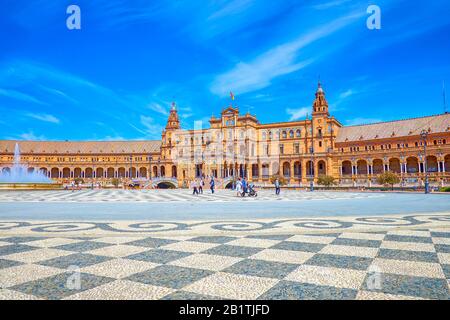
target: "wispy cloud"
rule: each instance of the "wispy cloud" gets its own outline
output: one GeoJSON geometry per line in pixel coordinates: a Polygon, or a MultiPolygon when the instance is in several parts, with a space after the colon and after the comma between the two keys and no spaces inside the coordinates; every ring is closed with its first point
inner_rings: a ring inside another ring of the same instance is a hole
{"type": "Polygon", "coordinates": [[[344,99],[349,97],[355,94],[355,91],[351,89],[347,90],[341,93],[339,96],[340,99],[344,99]]]}
{"type": "Polygon", "coordinates": [[[286,113],[289,115],[290,115],[289,121],[295,121],[305,117],[310,111],[311,113],[311,108],[309,107],[303,107],[301,108],[296,109],[292,109],[290,108],[286,109],[286,113]]]}
{"type": "Polygon", "coordinates": [[[32,131],[27,131],[29,132],[24,132],[16,135],[14,136],[8,137],[5,139],[12,140],[27,140],[36,141],[49,140],[43,135],[37,135],[32,131]]]}
{"type": "Polygon", "coordinates": [[[45,122],[53,123],[58,124],[60,123],[60,120],[54,116],[50,114],[43,114],[29,113],[24,114],[28,117],[45,122]]]}
{"type": "Polygon", "coordinates": [[[147,138],[152,139],[160,139],[160,136],[162,132],[163,128],[160,124],[156,123],[154,119],[151,117],[143,115],[141,115],[139,119],[140,119],[140,124],[141,128],[132,123],[127,124],[138,132],[143,135],[142,138],[143,139],[147,138]]]}
{"type": "Polygon", "coordinates": [[[159,103],[153,102],[148,105],[148,108],[162,115],[167,116],[169,113],[167,109],[159,103]]]}
{"type": "Polygon", "coordinates": [[[16,90],[10,89],[1,89],[0,87],[0,95],[8,98],[20,100],[25,102],[29,102],[43,105],[47,105],[47,103],[43,102],[31,95],[16,90]]]}
{"type": "Polygon", "coordinates": [[[320,39],[322,39],[340,30],[354,21],[361,16],[361,13],[349,15],[335,20],[328,24],[317,28],[304,34],[289,42],[278,46],[267,51],[257,56],[254,60],[247,63],[241,61],[234,67],[231,70],[217,76],[213,81],[210,89],[212,93],[221,96],[227,95],[230,89],[237,93],[241,94],[261,89],[270,85],[272,80],[280,76],[301,70],[310,64],[315,61],[313,57],[298,61],[300,50],[320,39]]]}
{"type": "Polygon", "coordinates": [[[329,1],[327,0],[327,1],[313,5],[313,8],[317,10],[324,10],[339,6],[343,5],[353,0],[335,0],[329,1]]]}

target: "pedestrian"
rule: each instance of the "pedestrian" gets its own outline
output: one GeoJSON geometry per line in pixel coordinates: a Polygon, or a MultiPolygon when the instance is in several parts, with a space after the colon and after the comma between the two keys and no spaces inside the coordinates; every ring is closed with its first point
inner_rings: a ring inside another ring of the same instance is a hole
{"type": "Polygon", "coordinates": [[[275,183],[275,187],[276,195],[280,195],[281,188],[280,183],[278,179],[276,179],[274,185],[275,183]]]}
{"type": "Polygon", "coordinates": [[[211,177],[210,184],[211,193],[214,194],[215,183],[214,178],[215,177],[211,177]]]}
{"type": "Polygon", "coordinates": [[[240,196],[242,196],[242,183],[240,177],[236,182],[236,190],[238,198],[240,196]]]}
{"type": "Polygon", "coordinates": [[[193,195],[197,195],[199,194],[198,191],[197,181],[195,180],[193,180],[191,184],[193,191],[193,195]]]}
{"type": "Polygon", "coordinates": [[[203,178],[201,178],[198,186],[199,189],[198,190],[200,194],[203,194],[203,190],[204,182],[203,178]]]}
{"type": "Polygon", "coordinates": [[[242,181],[242,193],[245,197],[245,195],[247,192],[247,186],[248,186],[245,176],[242,181]]]}

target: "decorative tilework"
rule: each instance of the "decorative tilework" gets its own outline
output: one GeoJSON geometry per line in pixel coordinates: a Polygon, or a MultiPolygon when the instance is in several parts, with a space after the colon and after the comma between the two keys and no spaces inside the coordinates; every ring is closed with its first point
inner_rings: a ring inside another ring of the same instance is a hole
{"type": "Polygon", "coordinates": [[[31,246],[20,244],[9,244],[11,245],[1,246],[0,247],[0,256],[10,255],[11,254],[29,251],[37,249],[31,246]]]}
{"type": "Polygon", "coordinates": [[[118,279],[124,278],[133,274],[149,270],[159,265],[153,263],[134,260],[124,259],[119,258],[110,260],[100,263],[88,266],[81,269],[82,272],[93,274],[106,277],[110,277],[118,279]]]}
{"type": "Polygon", "coordinates": [[[445,253],[450,253],[450,245],[442,244],[436,244],[435,246],[436,252],[445,253]]]}
{"type": "Polygon", "coordinates": [[[275,245],[271,248],[273,249],[277,249],[295,251],[314,252],[318,252],[326,246],[323,244],[311,243],[293,242],[289,241],[285,241],[275,245]]]}
{"type": "Polygon", "coordinates": [[[378,248],[366,247],[351,246],[343,245],[328,245],[319,252],[325,254],[330,254],[348,256],[357,256],[362,257],[373,258],[377,255],[378,251],[378,248]]]}
{"type": "Polygon", "coordinates": [[[334,245],[342,245],[360,247],[366,247],[379,248],[381,244],[381,241],[379,240],[356,239],[344,238],[337,238],[331,243],[334,245]]]}
{"type": "Polygon", "coordinates": [[[311,243],[324,244],[328,244],[335,240],[335,237],[324,236],[302,235],[295,235],[285,240],[296,242],[311,243]]]}
{"type": "Polygon", "coordinates": [[[54,268],[32,264],[24,264],[0,270],[0,288],[7,288],[23,283],[46,277],[51,276],[57,274],[61,272],[61,270],[54,268]]]}
{"type": "Polygon", "coordinates": [[[93,250],[106,247],[112,245],[108,243],[103,243],[91,241],[84,241],[80,242],[72,243],[54,247],[54,249],[67,250],[67,251],[80,252],[90,251],[93,250]]]}
{"type": "Polygon", "coordinates": [[[177,251],[158,249],[153,250],[145,251],[140,253],[131,255],[124,258],[128,259],[144,261],[156,263],[163,264],[189,256],[192,253],[177,251]]]}
{"type": "Polygon", "coordinates": [[[432,243],[432,239],[428,237],[409,236],[403,235],[392,235],[388,234],[385,238],[386,241],[394,241],[405,242],[424,243],[432,243]]]}
{"type": "Polygon", "coordinates": [[[99,255],[113,257],[124,257],[133,254],[135,254],[148,250],[147,248],[135,246],[127,245],[113,245],[109,246],[84,252],[95,255],[99,255]]]}
{"type": "Polygon", "coordinates": [[[328,286],[320,286],[311,284],[286,281],[282,281],[258,298],[264,300],[322,300],[326,299],[333,300],[339,299],[343,300],[354,299],[359,291],[350,289],[344,289],[328,286]]]}
{"type": "Polygon", "coordinates": [[[276,284],[280,280],[229,273],[219,272],[202,279],[184,288],[184,290],[195,293],[215,296],[219,296],[225,299],[246,300],[253,300],[258,298],[262,294],[276,284]]]}
{"type": "Polygon", "coordinates": [[[315,254],[310,252],[294,251],[285,250],[277,249],[265,249],[250,257],[251,259],[255,259],[269,261],[288,263],[295,264],[301,264],[311,258],[315,254]]]}
{"type": "Polygon", "coordinates": [[[386,259],[405,260],[413,261],[434,262],[439,262],[438,259],[437,254],[433,252],[426,252],[416,251],[402,250],[380,249],[378,253],[378,257],[386,259]]]}
{"type": "Polygon", "coordinates": [[[39,262],[40,265],[53,267],[57,268],[66,269],[72,266],[83,267],[104,262],[111,259],[111,258],[103,256],[99,256],[88,254],[81,253],[78,253],[52,259],[39,262]]]}
{"type": "Polygon", "coordinates": [[[377,258],[373,261],[372,265],[381,270],[380,272],[411,276],[439,278],[444,278],[441,266],[437,263],[432,263],[411,261],[388,259],[377,258]]]}
{"type": "Polygon", "coordinates": [[[3,259],[0,258],[0,269],[8,268],[10,267],[17,266],[23,264],[23,263],[16,261],[9,260],[3,259]]]}
{"type": "Polygon", "coordinates": [[[393,274],[385,274],[385,273],[380,276],[381,282],[380,289],[367,288],[367,282],[364,282],[364,289],[371,291],[381,291],[385,293],[398,295],[422,297],[428,299],[448,299],[450,293],[448,285],[446,280],[440,279],[421,277],[393,274]]]}
{"type": "Polygon", "coordinates": [[[116,281],[107,283],[91,289],[67,297],[68,300],[103,300],[153,300],[160,299],[174,291],[173,289],[149,285],[132,281],[124,280],[116,280],[116,281]]]}
{"type": "Polygon", "coordinates": [[[279,262],[267,261],[252,259],[248,259],[237,263],[222,271],[226,272],[246,275],[270,278],[283,279],[298,266],[294,264],[283,263],[279,262]]]}
{"type": "Polygon", "coordinates": [[[60,299],[79,292],[100,286],[106,283],[113,281],[113,279],[93,275],[84,273],[79,274],[79,278],[80,282],[79,285],[73,282],[72,281],[73,273],[63,273],[50,277],[37,280],[21,284],[14,287],[11,289],[24,293],[47,299],[60,299]]]}
{"type": "Polygon", "coordinates": [[[260,248],[248,247],[229,245],[221,245],[216,247],[215,247],[205,251],[205,253],[214,255],[227,256],[245,258],[256,254],[262,250],[264,249],[260,248]]]}
{"type": "Polygon", "coordinates": [[[210,243],[214,243],[223,244],[232,241],[236,239],[236,237],[218,236],[202,236],[200,237],[192,238],[191,241],[203,242],[210,243]]]}
{"type": "Polygon", "coordinates": [[[3,258],[7,259],[21,262],[26,263],[33,263],[58,257],[66,256],[71,254],[70,252],[62,250],[54,249],[42,248],[44,249],[38,249],[30,251],[21,252],[3,256],[3,258]]]}
{"type": "Polygon", "coordinates": [[[125,279],[128,280],[142,283],[157,286],[167,287],[169,288],[180,289],[196,281],[206,277],[212,274],[210,271],[166,265],[162,265],[164,266],[159,266],[150,270],[135,274],[134,274],[125,279]]]}
{"type": "Polygon", "coordinates": [[[241,258],[221,256],[217,255],[205,254],[199,253],[201,254],[194,254],[174,261],[169,264],[184,267],[189,267],[199,269],[209,270],[214,271],[219,271],[224,269],[242,260],[241,258]]]}
{"type": "Polygon", "coordinates": [[[151,248],[157,248],[173,243],[177,242],[177,241],[165,239],[153,238],[149,237],[151,238],[147,238],[130,242],[125,244],[136,246],[151,248]]]}
{"type": "Polygon", "coordinates": [[[347,256],[327,254],[315,254],[312,258],[308,260],[305,264],[309,265],[313,265],[327,267],[331,267],[351,269],[360,270],[367,270],[373,259],[363,257],[347,256]]]}
{"type": "MultiPolygon", "coordinates": [[[[177,232],[153,237],[131,234],[109,235],[98,237],[78,236],[62,237],[60,233],[55,237],[18,237],[11,235],[0,239],[0,299],[189,299],[193,300],[212,299],[449,299],[450,261],[448,229],[441,227],[431,230],[423,228],[413,230],[397,227],[392,230],[372,232],[324,232],[301,234],[261,234],[228,236],[222,231],[221,235],[179,236],[177,232]],[[78,290],[69,290],[65,287],[69,275],[74,273],[66,269],[72,266],[80,267],[83,286],[78,290]],[[373,279],[380,280],[380,287],[374,286],[373,279]]],[[[393,220],[376,219],[377,223],[392,223],[393,220]]]]}
{"type": "Polygon", "coordinates": [[[323,267],[306,265],[302,265],[286,277],[285,280],[325,286],[331,286],[341,288],[359,289],[366,276],[366,272],[362,271],[337,268],[323,267]]]}

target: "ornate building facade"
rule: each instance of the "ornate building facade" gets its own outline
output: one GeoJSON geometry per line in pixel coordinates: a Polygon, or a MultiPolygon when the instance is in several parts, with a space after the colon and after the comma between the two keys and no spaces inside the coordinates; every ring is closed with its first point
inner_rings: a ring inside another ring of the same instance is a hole
{"type": "Polygon", "coordinates": [[[22,156],[20,161],[27,165],[29,170],[41,170],[49,177],[65,184],[77,178],[82,179],[87,183],[98,182],[106,185],[114,178],[127,182],[138,181],[145,187],[186,187],[192,179],[215,176],[218,185],[224,187],[237,177],[246,177],[258,184],[269,184],[272,176],[283,176],[289,186],[306,186],[312,181],[317,182],[319,175],[332,175],[341,185],[368,186],[376,184],[376,175],[390,170],[400,176],[403,186],[419,186],[423,184],[426,170],[432,184],[441,186],[450,184],[450,114],[446,114],[366,125],[344,126],[329,113],[324,91],[319,82],[312,108],[311,117],[301,121],[261,124],[253,114],[240,114],[237,107],[230,106],[222,111],[220,117],[211,117],[208,126],[196,121],[193,130],[185,130],[181,128],[175,104],[173,105],[160,141],[75,142],[71,141],[0,141],[0,170],[9,171],[12,164],[15,144],[19,144],[22,156]],[[426,141],[426,155],[424,148],[426,141]]]}

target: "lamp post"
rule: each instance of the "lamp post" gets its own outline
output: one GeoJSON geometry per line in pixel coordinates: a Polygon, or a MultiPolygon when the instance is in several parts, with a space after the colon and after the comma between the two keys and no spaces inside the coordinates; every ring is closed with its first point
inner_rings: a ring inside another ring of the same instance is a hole
{"type": "Polygon", "coordinates": [[[429,192],[429,180],[428,175],[427,156],[426,150],[427,144],[428,133],[426,130],[422,130],[422,131],[420,134],[421,138],[423,142],[424,163],[425,179],[425,194],[428,194],[429,192]]]}
{"type": "Polygon", "coordinates": [[[130,166],[129,175],[129,179],[132,180],[132,176],[133,162],[133,157],[131,153],[130,156],[130,166]]]}
{"type": "Polygon", "coordinates": [[[152,177],[152,166],[151,164],[152,158],[151,154],[148,158],[149,160],[149,171],[148,178],[149,176],[149,181],[151,181],[152,177]]]}
{"type": "Polygon", "coordinates": [[[311,177],[310,186],[310,191],[313,192],[314,190],[314,148],[312,145],[310,148],[311,158],[310,173],[311,177]]]}

